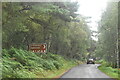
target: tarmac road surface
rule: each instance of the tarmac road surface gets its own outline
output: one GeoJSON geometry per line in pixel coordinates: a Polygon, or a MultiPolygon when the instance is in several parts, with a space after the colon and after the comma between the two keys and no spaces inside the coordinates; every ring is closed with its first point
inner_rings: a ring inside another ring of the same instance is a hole
{"type": "Polygon", "coordinates": [[[111,78],[99,70],[98,67],[100,64],[81,64],[78,66],[73,68],[67,72],[63,75],[60,77],[63,78],[59,80],[114,80],[116,79],[111,79],[111,78]]]}

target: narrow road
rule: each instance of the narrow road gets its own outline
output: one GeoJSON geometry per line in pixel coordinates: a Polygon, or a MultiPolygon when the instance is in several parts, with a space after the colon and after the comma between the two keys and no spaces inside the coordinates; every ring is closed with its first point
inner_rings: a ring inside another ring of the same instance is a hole
{"type": "MultiPolygon", "coordinates": [[[[73,80],[77,80],[75,79],[80,80],[115,80],[113,79],[109,79],[111,78],[102,72],[97,68],[100,64],[82,64],[78,66],[73,68],[67,72],[62,76],[60,77],[63,78],[70,78],[68,79],[72,78],[73,80]]],[[[62,80],[61,78],[60,80],[62,80]]]]}

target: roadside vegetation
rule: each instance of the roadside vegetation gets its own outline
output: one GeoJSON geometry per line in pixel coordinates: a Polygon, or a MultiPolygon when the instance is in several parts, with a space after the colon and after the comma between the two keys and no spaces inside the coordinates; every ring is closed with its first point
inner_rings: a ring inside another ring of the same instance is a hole
{"type": "Polygon", "coordinates": [[[2,45],[3,51],[2,49],[3,69],[3,78],[38,78],[45,77],[43,78],[53,77],[57,76],[62,73],[74,66],[77,65],[76,60],[83,61],[87,56],[87,49],[91,47],[90,42],[92,41],[91,37],[91,33],[90,29],[89,29],[86,21],[88,18],[83,16],[76,13],[74,12],[77,12],[79,6],[77,2],[37,2],[39,3],[31,2],[3,2],[2,5],[2,35],[2,45]],[[44,53],[35,53],[27,51],[28,49],[28,45],[33,43],[46,43],[47,45],[47,53],[43,54],[44,53]]]}
{"type": "Polygon", "coordinates": [[[80,14],[77,14],[78,9],[80,5],[76,2],[22,2],[3,2],[2,5],[2,47],[3,71],[2,69],[3,75],[2,73],[3,78],[52,78],[59,75],[79,63],[78,61],[84,61],[88,58],[95,58],[104,60],[101,67],[99,67],[100,70],[113,77],[116,77],[117,75],[118,70],[116,69],[118,66],[117,62],[118,54],[117,56],[118,50],[118,46],[120,38],[118,35],[118,30],[117,25],[119,22],[117,21],[118,15],[118,4],[113,2],[114,3],[108,3],[106,10],[102,13],[101,19],[98,23],[98,32],[96,31],[91,31],[90,28],[91,26],[88,25],[90,17],[86,17],[80,14]],[[47,45],[47,53],[35,53],[28,51],[28,45],[34,43],[46,43],[47,45]],[[98,37],[98,41],[93,40],[92,37],[96,37],[94,36],[98,37]],[[95,34],[97,35],[92,35],[95,34]]]}
{"type": "Polygon", "coordinates": [[[99,68],[100,70],[111,77],[116,78],[118,78],[118,75],[120,75],[120,70],[117,68],[120,68],[120,66],[118,64],[118,57],[119,59],[118,54],[119,54],[118,50],[120,50],[118,47],[120,45],[120,41],[119,43],[118,41],[120,38],[118,35],[119,31],[118,28],[119,30],[118,26],[119,26],[118,24],[120,20],[119,18],[119,20],[117,19],[120,12],[118,12],[120,8],[118,8],[120,5],[119,6],[117,2],[108,2],[106,9],[102,14],[101,19],[99,22],[98,32],[99,32],[98,38],[98,42],[95,44],[97,45],[96,49],[94,53],[96,57],[100,57],[98,58],[102,60],[99,61],[97,62],[102,64],[99,68]]]}
{"type": "Polygon", "coordinates": [[[107,5],[107,7],[105,11],[103,13],[101,19],[101,21],[99,21],[99,28],[98,26],[99,32],[97,46],[96,51],[95,49],[95,53],[96,57],[98,57],[108,63],[107,64],[112,67],[115,68],[117,67],[118,55],[118,47],[117,49],[118,45],[118,33],[117,29],[118,31],[118,27],[117,23],[118,25],[118,20],[116,19],[118,16],[117,12],[118,10],[118,3],[114,2],[109,2],[107,5]]]}
{"type": "Polygon", "coordinates": [[[77,65],[79,63],[75,60],[69,60],[62,57],[62,56],[51,53],[40,54],[31,52],[25,50],[13,48],[9,49],[11,50],[6,50],[4,49],[2,53],[3,53],[3,78],[50,78],[58,76],[64,72],[72,67],[77,65]]]}
{"type": "Polygon", "coordinates": [[[116,69],[111,67],[101,66],[100,65],[99,69],[106,74],[112,78],[118,78],[118,70],[120,73],[120,69],[119,71],[116,67],[116,69]]]}
{"type": "Polygon", "coordinates": [[[104,60],[100,60],[100,61],[95,62],[101,64],[98,68],[107,75],[111,77],[112,78],[118,78],[116,79],[120,80],[118,79],[119,77],[118,73],[120,73],[120,70],[118,68],[114,68],[109,65],[111,64],[109,64],[105,61],[104,60]]]}

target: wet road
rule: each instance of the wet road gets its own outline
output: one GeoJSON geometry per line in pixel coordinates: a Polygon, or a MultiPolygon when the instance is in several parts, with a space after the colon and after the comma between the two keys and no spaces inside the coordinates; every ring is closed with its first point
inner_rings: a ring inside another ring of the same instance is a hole
{"type": "Polygon", "coordinates": [[[70,80],[71,77],[73,80],[77,80],[75,79],[80,80],[115,80],[113,79],[109,79],[111,78],[102,72],[97,68],[100,64],[81,64],[78,66],[73,68],[67,72],[62,76],[60,77],[63,78],[67,78],[65,79],[70,78],[67,80],[70,80]]]}

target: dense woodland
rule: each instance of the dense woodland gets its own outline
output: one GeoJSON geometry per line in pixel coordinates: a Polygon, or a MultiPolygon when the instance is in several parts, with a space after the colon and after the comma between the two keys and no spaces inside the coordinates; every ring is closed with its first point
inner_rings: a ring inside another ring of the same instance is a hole
{"type": "Polygon", "coordinates": [[[76,14],[76,13],[79,6],[77,2],[51,2],[47,3],[47,2],[38,3],[32,2],[34,3],[28,3],[30,2],[25,3],[19,2],[20,3],[11,2],[13,3],[7,2],[2,4],[2,42],[3,40],[2,44],[3,52],[2,50],[3,60],[3,78],[13,77],[14,78],[35,78],[48,77],[60,71],[62,71],[61,69],[65,70],[68,69],[73,66],[77,63],[75,59],[82,60],[86,58],[88,54],[88,50],[90,51],[91,47],[91,43],[89,42],[92,42],[91,35],[91,31],[90,31],[86,21],[89,18],[76,14]],[[47,45],[47,53],[45,54],[41,53],[41,54],[29,52],[28,49],[28,45],[32,43],[46,43],[47,45]]]}
{"type": "Polygon", "coordinates": [[[87,25],[85,20],[88,19],[84,17],[75,13],[76,11],[77,13],[78,6],[76,2],[73,3],[69,2],[64,3],[60,2],[58,3],[52,2],[50,3],[3,3],[3,24],[2,22],[3,28],[3,48],[8,49],[12,47],[26,49],[27,51],[27,46],[32,43],[47,43],[47,51],[53,53],[62,55],[67,56],[71,58],[80,58],[85,57],[85,55],[87,48],[90,48],[90,44],[89,43],[91,39],[90,37],[91,33],[88,26],[87,25]]]}
{"type": "Polygon", "coordinates": [[[108,62],[108,65],[111,65],[113,67],[117,67],[118,51],[118,4],[119,3],[115,2],[110,3],[110,1],[107,5],[107,7],[105,11],[106,12],[103,12],[101,20],[99,23],[99,28],[98,37],[99,39],[97,44],[98,44],[96,52],[96,55],[103,58],[104,59],[108,62]]]}
{"type": "Polygon", "coordinates": [[[117,63],[118,43],[118,13],[118,3],[108,3],[106,10],[102,13],[101,21],[98,22],[98,32],[94,32],[89,29],[91,27],[86,23],[89,18],[76,13],[80,5],[76,2],[25,2],[3,2],[2,5],[2,45],[3,68],[3,77],[26,78],[36,77],[38,78],[42,76],[43,77],[47,77],[44,75],[49,75],[47,71],[52,71],[53,75],[55,70],[59,70],[64,67],[65,68],[66,68],[70,65],[76,65],[76,60],[83,61],[90,57],[101,59],[103,61],[109,66],[113,67],[117,67],[117,63]],[[28,45],[32,43],[46,43],[47,45],[47,53],[45,54],[41,54],[30,52],[28,50],[28,45]],[[97,33],[98,41],[93,40],[91,37],[93,33],[97,33]],[[39,75],[35,74],[37,73],[41,74],[39,75]]]}

